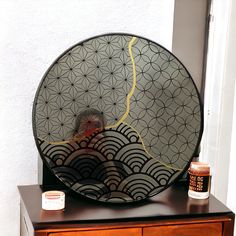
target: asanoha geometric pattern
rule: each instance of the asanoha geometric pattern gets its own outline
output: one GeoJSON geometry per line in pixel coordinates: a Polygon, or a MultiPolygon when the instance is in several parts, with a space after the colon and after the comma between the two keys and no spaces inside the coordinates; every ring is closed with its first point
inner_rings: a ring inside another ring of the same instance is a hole
{"type": "Polygon", "coordinates": [[[52,171],[63,183],[84,196],[101,201],[118,202],[127,202],[136,201],[153,196],[168,187],[187,167],[200,141],[202,133],[202,109],[198,92],[188,72],[179,60],[171,53],[161,46],[149,40],[136,36],[124,34],[107,34],[83,41],[69,49],[56,60],[45,74],[36,94],[33,111],[33,124],[36,143],[43,160],[52,171]]]}

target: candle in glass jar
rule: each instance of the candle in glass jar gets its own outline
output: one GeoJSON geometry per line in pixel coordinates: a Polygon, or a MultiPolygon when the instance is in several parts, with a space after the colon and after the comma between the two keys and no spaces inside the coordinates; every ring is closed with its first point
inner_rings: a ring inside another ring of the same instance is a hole
{"type": "Polygon", "coordinates": [[[188,193],[189,197],[197,199],[205,199],[209,197],[210,187],[210,177],[211,179],[210,172],[210,167],[207,163],[199,162],[192,162],[188,171],[189,175],[189,189],[188,193]]]}

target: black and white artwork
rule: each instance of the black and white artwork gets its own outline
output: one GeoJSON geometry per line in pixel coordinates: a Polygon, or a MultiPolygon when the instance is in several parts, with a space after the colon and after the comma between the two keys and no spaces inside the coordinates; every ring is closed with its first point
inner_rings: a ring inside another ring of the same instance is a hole
{"type": "Polygon", "coordinates": [[[203,120],[202,107],[197,89],[189,73],[180,61],[170,52],[155,42],[138,36],[125,34],[108,34],[85,40],[72,47],[58,57],[45,74],[36,93],[33,110],[33,128],[37,147],[44,162],[59,179],[67,186],[76,192],[86,197],[100,201],[117,203],[138,201],[155,195],[167,188],[185,171],[199,145],[202,133],[203,120]]]}

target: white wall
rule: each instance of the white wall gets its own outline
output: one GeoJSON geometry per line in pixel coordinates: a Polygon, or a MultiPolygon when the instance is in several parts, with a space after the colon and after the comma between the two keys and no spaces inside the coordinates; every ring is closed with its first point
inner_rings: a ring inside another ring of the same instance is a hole
{"type": "Polygon", "coordinates": [[[208,1],[210,0],[175,0],[175,11],[173,31],[173,36],[172,51],[182,62],[188,70],[194,80],[197,87],[200,92],[202,85],[202,80],[204,67],[203,67],[205,52],[205,35],[208,10],[207,11],[208,1]]]}
{"type": "Polygon", "coordinates": [[[126,32],[141,35],[151,39],[170,49],[172,36],[174,0],[122,0],[118,1],[104,0],[42,0],[38,1],[28,0],[0,0],[0,92],[0,128],[1,132],[0,139],[0,184],[1,188],[0,203],[0,231],[3,236],[14,236],[19,235],[19,197],[16,186],[37,183],[37,152],[34,142],[31,125],[31,114],[33,98],[38,85],[44,73],[56,57],[69,47],[81,40],[91,36],[108,32],[126,32]]]}
{"type": "MultiPolygon", "coordinates": [[[[228,193],[227,200],[227,204],[236,214],[236,189],[235,185],[236,173],[235,169],[236,167],[236,82],[234,87],[233,85],[232,90],[234,94],[234,103],[233,108],[230,114],[233,116],[232,134],[231,145],[230,161],[229,170],[228,193]]],[[[231,80],[235,82],[236,81],[236,65],[235,60],[236,44],[235,46],[236,38],[236,1],[232,0],[231,11],[230,23],[229,28],[228,52],[227,57],[228,64],[226,72],[228,77],[232,79],[231,80]]],[[[235,236],[236,234],[236,229],[235,231],[235,236]]]]}
{"type": "MultiPolygon", "coordinates": [[[[232,211],[236,212],[236,190],[235,185],[236,173],[235,169],[236,165],[236,85],[236,65],[235,60],[236,44],[236,0],[213,0],[212,10],[211,11],[213,15],[211,24],[209,45],[207,69],[206,82],[205,99],[204,103],[205,107],[205,127],[202,144],[201,158],[211,164],[211,168],[213,172],[212,193],[220,200],[225,203],[232,211]]],[[[235,229],[234,235],[236,235],[235,229]]]]}
{"type": "MultiPolygon", "coordinates": [[[[236,172],[235,170],[236,166],[236,126],[236,95],[234,98],[233,118],[233,119],[232,138],[231,143],[231,147],[230,162],[229,171],[228,188],[227,201],[227,205],[235,214],[236,212],[236,190],[235,186],[236,172]]],[[[235,236],[236,236],[236,226],[235,224],[234,235],[235,236]]],[[[236,85],[235,87],[235,94],[236,92],[236,85]]],[[[235,70],[236,70],[235,66],[234,69],[235,70]]]]}
{"type": "Polygon", "coordinates": [[[206,78],[204,108],[205,112],[204,121],[204,130],[201,148],[201,159],[211,164],[212,180],[212,186],[211,190],[214,195],[224,203],[226,203],[228,187],[229,162],[232,126],[232,116],[234,93],[234,87],[235,79],[230,71],[236,65],[232,66],[235,61],[233,57],[235,51],[233,47],[234,41],[229,44],[231,35],[234,31],[230,22],[235,21],[235,17],[231,19],[231,4],[235,0],[227,0],[223,1],[219,0],[213,0],[212,10],[211,8],[212,20],[210,26],[206,78]]]}

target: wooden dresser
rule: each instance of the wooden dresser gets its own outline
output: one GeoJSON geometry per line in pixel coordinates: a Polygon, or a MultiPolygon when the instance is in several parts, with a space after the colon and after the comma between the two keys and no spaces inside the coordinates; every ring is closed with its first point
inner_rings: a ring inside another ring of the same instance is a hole
{"type": "Polygon", "coordinates": [[[195,200],[187,197],[187,187],[183,184],[178,184],[171,187],[154,197],[145,201],[129,204],[106,204],[84,199],[66,189],[66,208],[62,211],[45,211],[41,209],[41,196],[43,191],[56,189],[51,186],[44,187],[38,185],[18,186],[21,198],[21,209],[20,218],[21,224],[20,235],[23,236],[116,236],[211,236],[233,236],[234,220],[234,213],[225,206],[212,195],[206,200],[195,200]]]}

